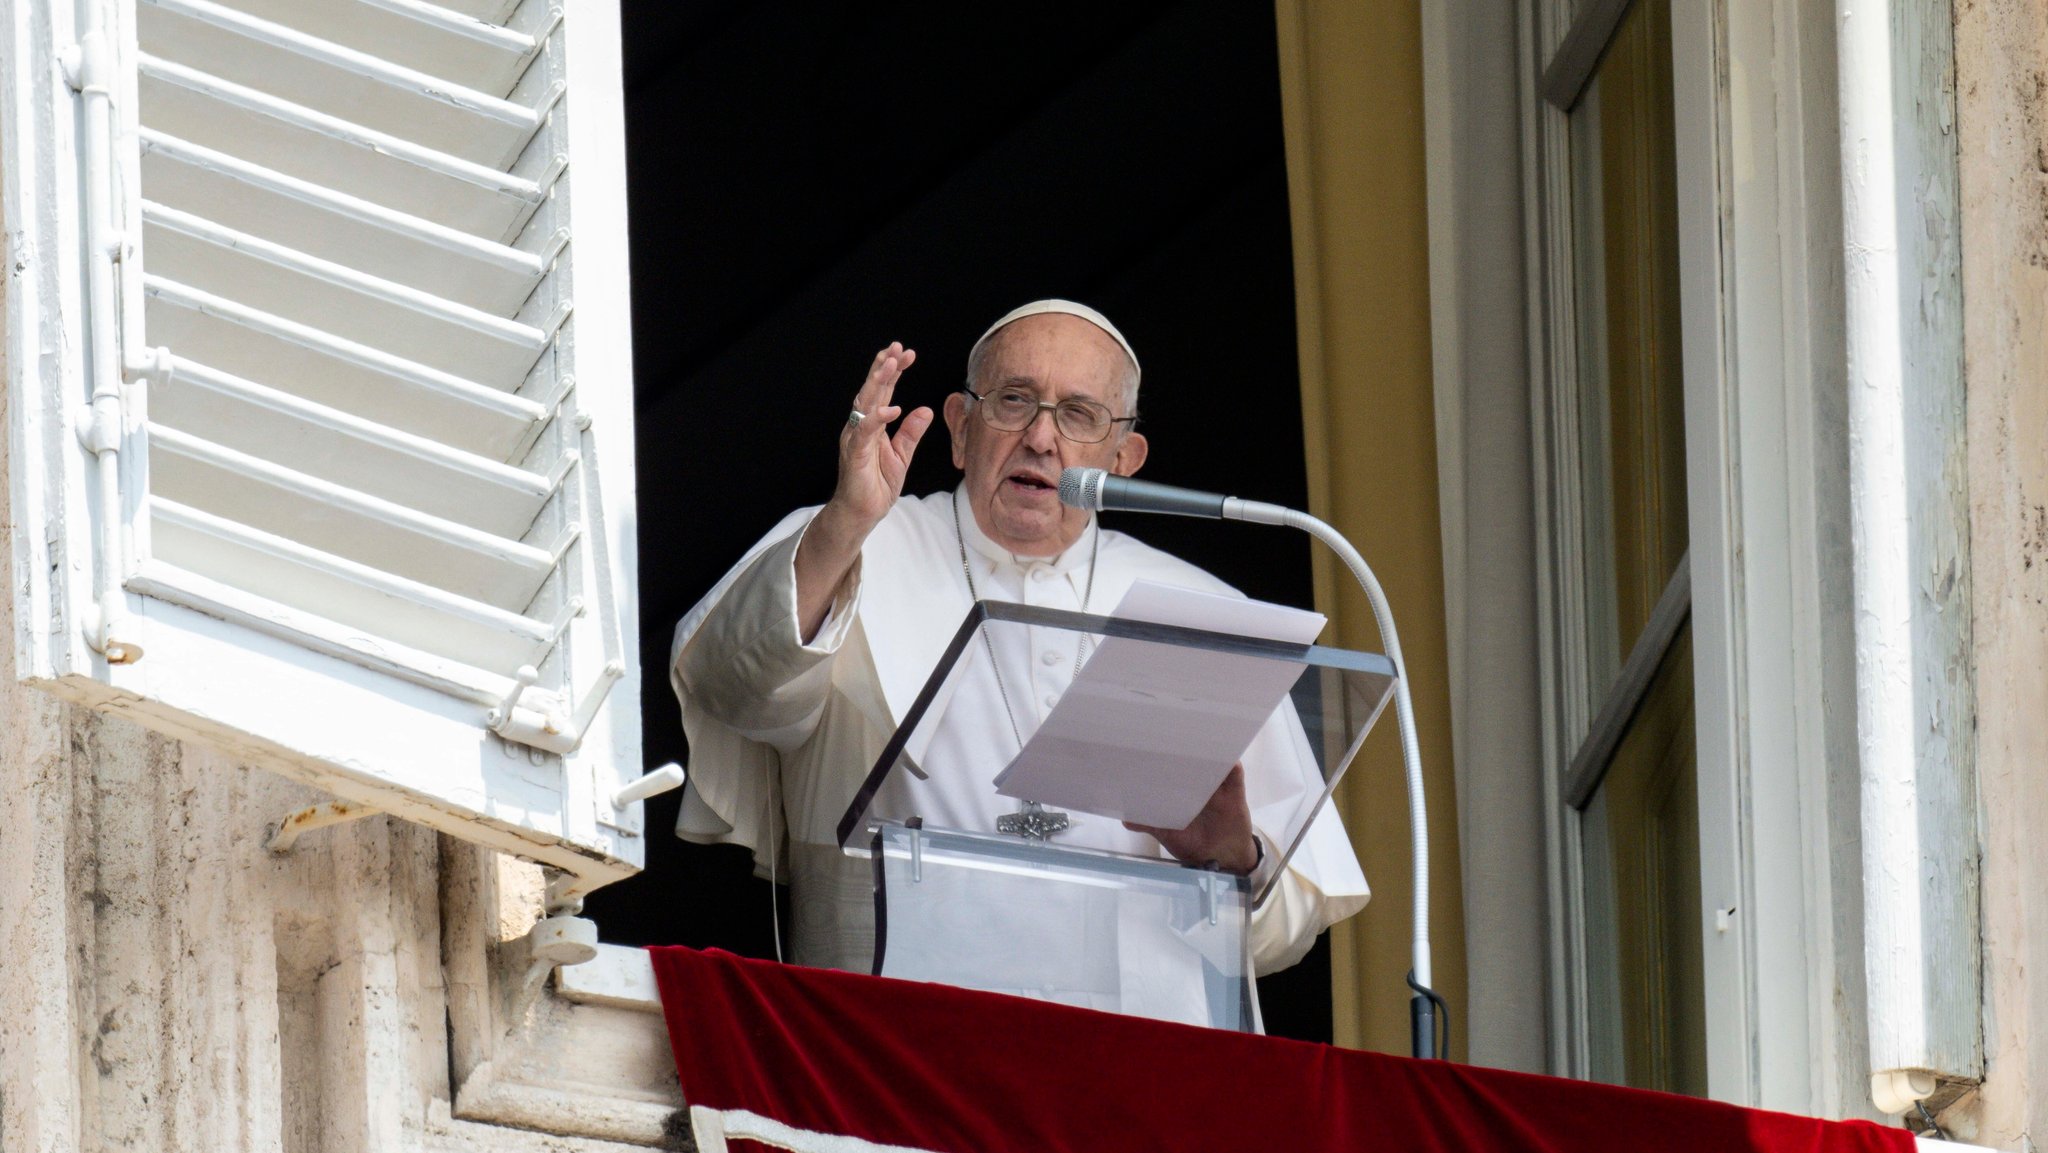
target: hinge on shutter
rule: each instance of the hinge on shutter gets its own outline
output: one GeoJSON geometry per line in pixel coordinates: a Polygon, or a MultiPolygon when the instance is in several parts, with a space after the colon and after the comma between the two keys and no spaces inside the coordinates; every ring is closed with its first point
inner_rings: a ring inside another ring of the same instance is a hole
{"type": "Polygon", "coordinates": [[[558,701],[535,708],[525,707],[521,702],[540,674],[533,665],[522,666],[515,674],[514,686],[501,703],[486,715],[486,725],[503,739],[562,755],[572,753],[578,748],[613,686],[625,675],[623,662],[612,660],[605,664],[581,701],[565,716],[558,701]]]}

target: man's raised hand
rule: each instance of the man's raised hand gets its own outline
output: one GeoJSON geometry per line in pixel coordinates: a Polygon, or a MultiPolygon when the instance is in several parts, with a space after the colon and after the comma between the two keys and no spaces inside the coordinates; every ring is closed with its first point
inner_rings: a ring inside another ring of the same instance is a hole
{"type": "Polygon", "coordinates": [[[895,386],[903,373],[915,362],[916,353],[894,342],[877,353],[861,388],[853,399],[852,412],[864,414],[857,423],[850,418],[840,432],[838,481],[828,510],[845,523],[839,527],[856,530],[862,538],[884,517],[901,494],[907,470],[918,443],[935,416],[929,407],[921,407],[904,416],[902,408],[891,403],[895,386]],[[901,423],[892,436],[887,427],[901,417],[901,423]]]}
{"type": "Polygon", "coordinates": [[[932,409],[922,406],[905,415],[901,407],[891,403],[896,382],[915,361],[915,352],[894,341],[876,355],[838,436],[839,466],[834,494],[809,525],[794,560],[800,636],[808,644],[828,615],[836,590],[852,567],[868,534],[887,514],[901,494],[912,455],[934,418],[932,409]],[[891,435],[888,426],[900,418],[901,424],[891,435]]]}

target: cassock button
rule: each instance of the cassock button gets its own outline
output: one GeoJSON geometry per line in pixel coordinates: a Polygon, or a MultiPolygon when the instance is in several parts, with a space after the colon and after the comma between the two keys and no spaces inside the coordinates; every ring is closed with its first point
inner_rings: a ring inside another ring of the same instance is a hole
{"type": "Polygon", "coordinates": [[[1058,698],[1058,694],[1048,693],[1044,699],[1045,708],[1050,709],[1056,706],[1058,698]]]}
{"type": "Polygon", "coordinates": [[[1050,574],[1048,569],[1043,568],[1037,568],[1032,571],[1031,578],[1033,581],[1042,582],[1048,578],[1050,574]]]}
{"type": "Polygon", "coordinates": [[[1057,653],[1053,651],[1047,651],[1042,654],[1041,660],[1043,664],[1049,667],[1056,665],[1058,663],[1059,657],[1057,653]]]}

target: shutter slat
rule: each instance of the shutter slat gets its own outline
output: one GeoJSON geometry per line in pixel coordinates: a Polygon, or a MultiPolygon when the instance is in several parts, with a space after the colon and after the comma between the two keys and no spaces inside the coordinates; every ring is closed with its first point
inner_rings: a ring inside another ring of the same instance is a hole
{"type": "Polygon", "coordinates": [[[416,0],[228,0],[234,9],[352,49],[376,54],[394,64],[453,81],[500,98],[510,92],[540,47],[535,36],[416,0]]]}
{"type": "Polygon", "coordinates": [[[312,548],[285,537],[256,530],[160,496],[150,501],[151,530],[156,559],[219,584],[218,600],[245,605],[251,594],[396,643],[505,677],[536,658],[553,635],[547,624],[481,604],[312,548]]]}
{"type": "Polygon", "coordinates": [[[374,497],[167,427],[150,428],[152,492],[245,526],[288,538],[312,548],[511,612],[524,611],[554,567],[561,548],[549,551],[484,532],[374,497]]]}
{"type": "Polygon", "coordinates": [[[139,31],[151,54],[373,130],[402,135],[408,140],[487,167],[509,167],[536,133],[559,90],[544,94],[538,106],[518,104],[370,56],[204,0],[143,0],[137,10],[139,31]]]}
{"type": "Polygon", "coordinates": [[[174,282],[145,276],[145,317],[152,344],[167,346],[190,360],[399,429],[439,440],[494,459],[509,460],[531,442],[531,431],[547,417],[549,410],[534,401],[415,363],[174,282]]]}
{"type": "Polygon", "coordinates": [[[143,125],[408,214],[492,241],[512,242],[542,201],[564,161],[552,157],[538,163],[537,179],[493,169],[328,115],[145,53],[140,63],[143,125]]]}
{"type": "Polygon", "coordinates": [[[204,292],[243,302],[260,302],[266,312],[396,356],[509,391],[517,388],[549,342],[551,333],[449,302],[406,285],[363,274],[174,209],[144,201],[144,240],[151,253],[151,272],[204,292]]]}
{"type": "MultiPolygon", "coordinates": [[[[441,0],[441,7],[488,23],[503,24],[509,21],[519,6],[520,0],[441,0]]],[[[386,0],[371,0],[376,3],[384,3],[386,0]]]]}
{"type": "Polygon", "coordinates": [[[142,177],[152,200],[233,224],[242,230],[379,277],[396,280],[500,317],[511,317],[531,295],[567,237],[560,231],[539,254],[499,244],[145,128],[140,139],[142,177]]]}
{"type": "Polygon", "coordinates": [[[174,357],[170,371],[151,394],[150,422],[211,439],[226,448],[287,465],[324,480],[506,538],[522,539],[558,486],[570,460],[565,457],[549,475],[528,472],[387,427],[174,357]]]}

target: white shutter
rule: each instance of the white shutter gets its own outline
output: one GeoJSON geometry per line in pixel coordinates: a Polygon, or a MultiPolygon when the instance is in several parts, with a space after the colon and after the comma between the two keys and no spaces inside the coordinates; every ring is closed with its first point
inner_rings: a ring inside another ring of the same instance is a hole
{"type": "Polygon", "coordinates": [[[7,377],[18,673],[173,734],[216,742],[337,794],[575,872],[583,890],[630,873],[641,863],[639,805],[610,802],[640,771],[633,580],[631,403],[619,30],[614,3],[589,0],[54,0],[9,5],[1,165],[13,273],[7,285],[7,377]]]}

